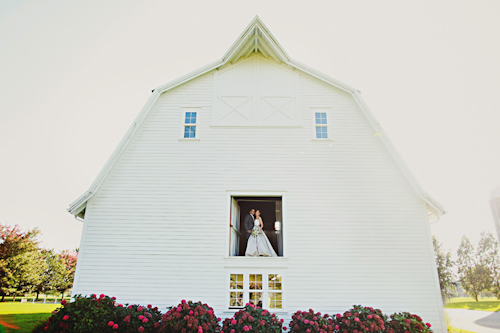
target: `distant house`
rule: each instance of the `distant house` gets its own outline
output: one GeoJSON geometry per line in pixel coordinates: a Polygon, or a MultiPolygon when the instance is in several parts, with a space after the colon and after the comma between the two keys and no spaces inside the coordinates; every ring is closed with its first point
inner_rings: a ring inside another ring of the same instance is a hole
{"type": "MultiPolygon", "coordinates": [[[[313,309],[330,313],[343,311],[355,304],[379,307],[386,313],[404,310],[419,314],[439,332],[446,331],[428,220],[437,220],[444,212],[443,207],[421,188],[360,96],[357,90],[290,58],[260,19],[256,16],[221,59],[156,89],[90,188],[68,208],[69,212],[85,221],[73,294],[103,293],[116,296],[123,302],[150,302],[160,306],[177,304],[181,299],[203,300],[215,308],[219,316],[228,316],[248,301],[256,303],[285,318],[298,309],[313,309]],[[244,257],[247,236],[242,223],[250,208],[260,209],[264,222],[264,229],[278,257],[244,257]]],[[[320,45],[310,52],[323,52],[320,45]]]]}

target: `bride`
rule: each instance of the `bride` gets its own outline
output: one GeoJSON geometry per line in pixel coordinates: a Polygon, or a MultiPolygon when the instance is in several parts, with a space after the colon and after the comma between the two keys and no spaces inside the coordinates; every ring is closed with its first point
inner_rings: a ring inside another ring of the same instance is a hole
{"type": "Polygon", "coordinates": [[[245,256],[255,256],[276,257],[277,255],[272,246],[268,238],[263,230],[264,224],[259,210],[256,210],[255,214],[254,227],[251,234],[248,239],[247,247],[245,252],[245,256]]]}

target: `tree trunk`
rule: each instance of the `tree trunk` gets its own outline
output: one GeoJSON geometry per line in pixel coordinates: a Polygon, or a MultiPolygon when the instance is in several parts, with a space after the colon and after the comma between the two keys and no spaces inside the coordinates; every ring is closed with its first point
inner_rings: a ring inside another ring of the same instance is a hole
{"type": "Polygon", "coordinates": [[[34,301],[38,301],[39,297],[39,291],[37,291],[36,294],[36,300],[34,301]]]}
{"type": "Polygon", "coordinates": [[[2,295],[1,303],[2,302],[4,302],[5,295],[2,295]]]}

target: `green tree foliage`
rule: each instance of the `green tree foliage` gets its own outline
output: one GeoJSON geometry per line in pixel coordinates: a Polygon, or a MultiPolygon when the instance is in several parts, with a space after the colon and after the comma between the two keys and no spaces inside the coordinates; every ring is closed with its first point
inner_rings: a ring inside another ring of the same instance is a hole
{"type": "Polygon", "coordinates": [[[42,257],[39,247],[39,243],[37,238],[41,232],[36,228],[24,232],[17,226],[12,227],[8,226],[0,225],[0,291],[2,298],[7,295],[16,295],[22,293],[32,292],[42,279],[42,274],[46,268],[46,264],[42,257]]]}
{"type": "Polygon", "coordinates": [[[78,253],[76,252],[62,251],[58,256],[58,268],[53,270],[55,271],[54,275],[53,289],[61,293],[63,298],[65,292],[72,288],[76,267],[78,253]]]}
{"type": "Polygon", "coordinates": [[[64,283],[67,273],[66,266],[60,255],[53,250],[41,250],[43,259],[46,263],[44,272],[42,274],[40,282],[37,286],[35,290],[38,298],[39,293],[47,293],[51,291],[58,290],[59,285],[64,283]]]}
{"type": "Polygon", "coordinates": [[[478,301],[478,297],[481,292],[488,290],[491,286],[490,270],[488,268],[485,264],[482,253],[474,251],[474,247],[466,236],[463,236],[457,254],[458,258],[457,262],[459,278],[463,288],[478,301]]]}
{"type": "Polygon", "coordinates": [[[454,275],[452,271],[454,264],[453,260],[451,258],[451,252],[449,251],[446,252],[442,247],[442,245],[434,235],[433,240],[434,251],[440,286],[442,298],[444,300],[451,297],[453,292],[456,288],[454,280],[454,275]]]}
{"type": "Polygon", "coordinates": [[[500,257],[499,252],[500,250],[498,242],[492,234],[483,232],[481,235],[481,238],[478,245],[477,254],[480,259],[481,265],[485,266],[489,270],[490,274],[491,284],[491,291],[495,294],[498,299],[500,299],[500,257]]]}

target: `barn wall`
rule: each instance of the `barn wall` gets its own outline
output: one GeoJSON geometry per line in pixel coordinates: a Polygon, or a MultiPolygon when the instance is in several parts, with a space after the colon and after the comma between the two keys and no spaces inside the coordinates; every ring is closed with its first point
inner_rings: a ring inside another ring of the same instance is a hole
{"type": "Polygon", "coordinates": [[[97,194],[88,202],[74,293],[105,293],[125,302],[152,303],[163,306],[176,304],[182,299],[202,300],[214,307],[220,315],[226,308],[226,271],[259,267],[276,268],[283,272],[286,291],[285,311],[313,309],[330,313],[344,311],[355,303],[377,307],[388,313],[405,310],[417,313],[433,324],[438,333],[442,320],[442,306],[437,287],[425,204],[414,192],[351,96],[304,73],[296,71],[299,77],[300,102],[298,112],[302,126],[287,128],[234,127],[211,127],[214,71],[163,94],[159,99],[97,194]],[[228,191],[280,192],[284,194],[285,258],[252,260],[227,258],[229,213],[228,191]],[[312,141],[313,125],[311,107],[329,107],[331,142],[312,141]],[[186,142],[180,139],[182,131],[182,107],[200,107],[198,125],[199,141],[186,142]]]}

